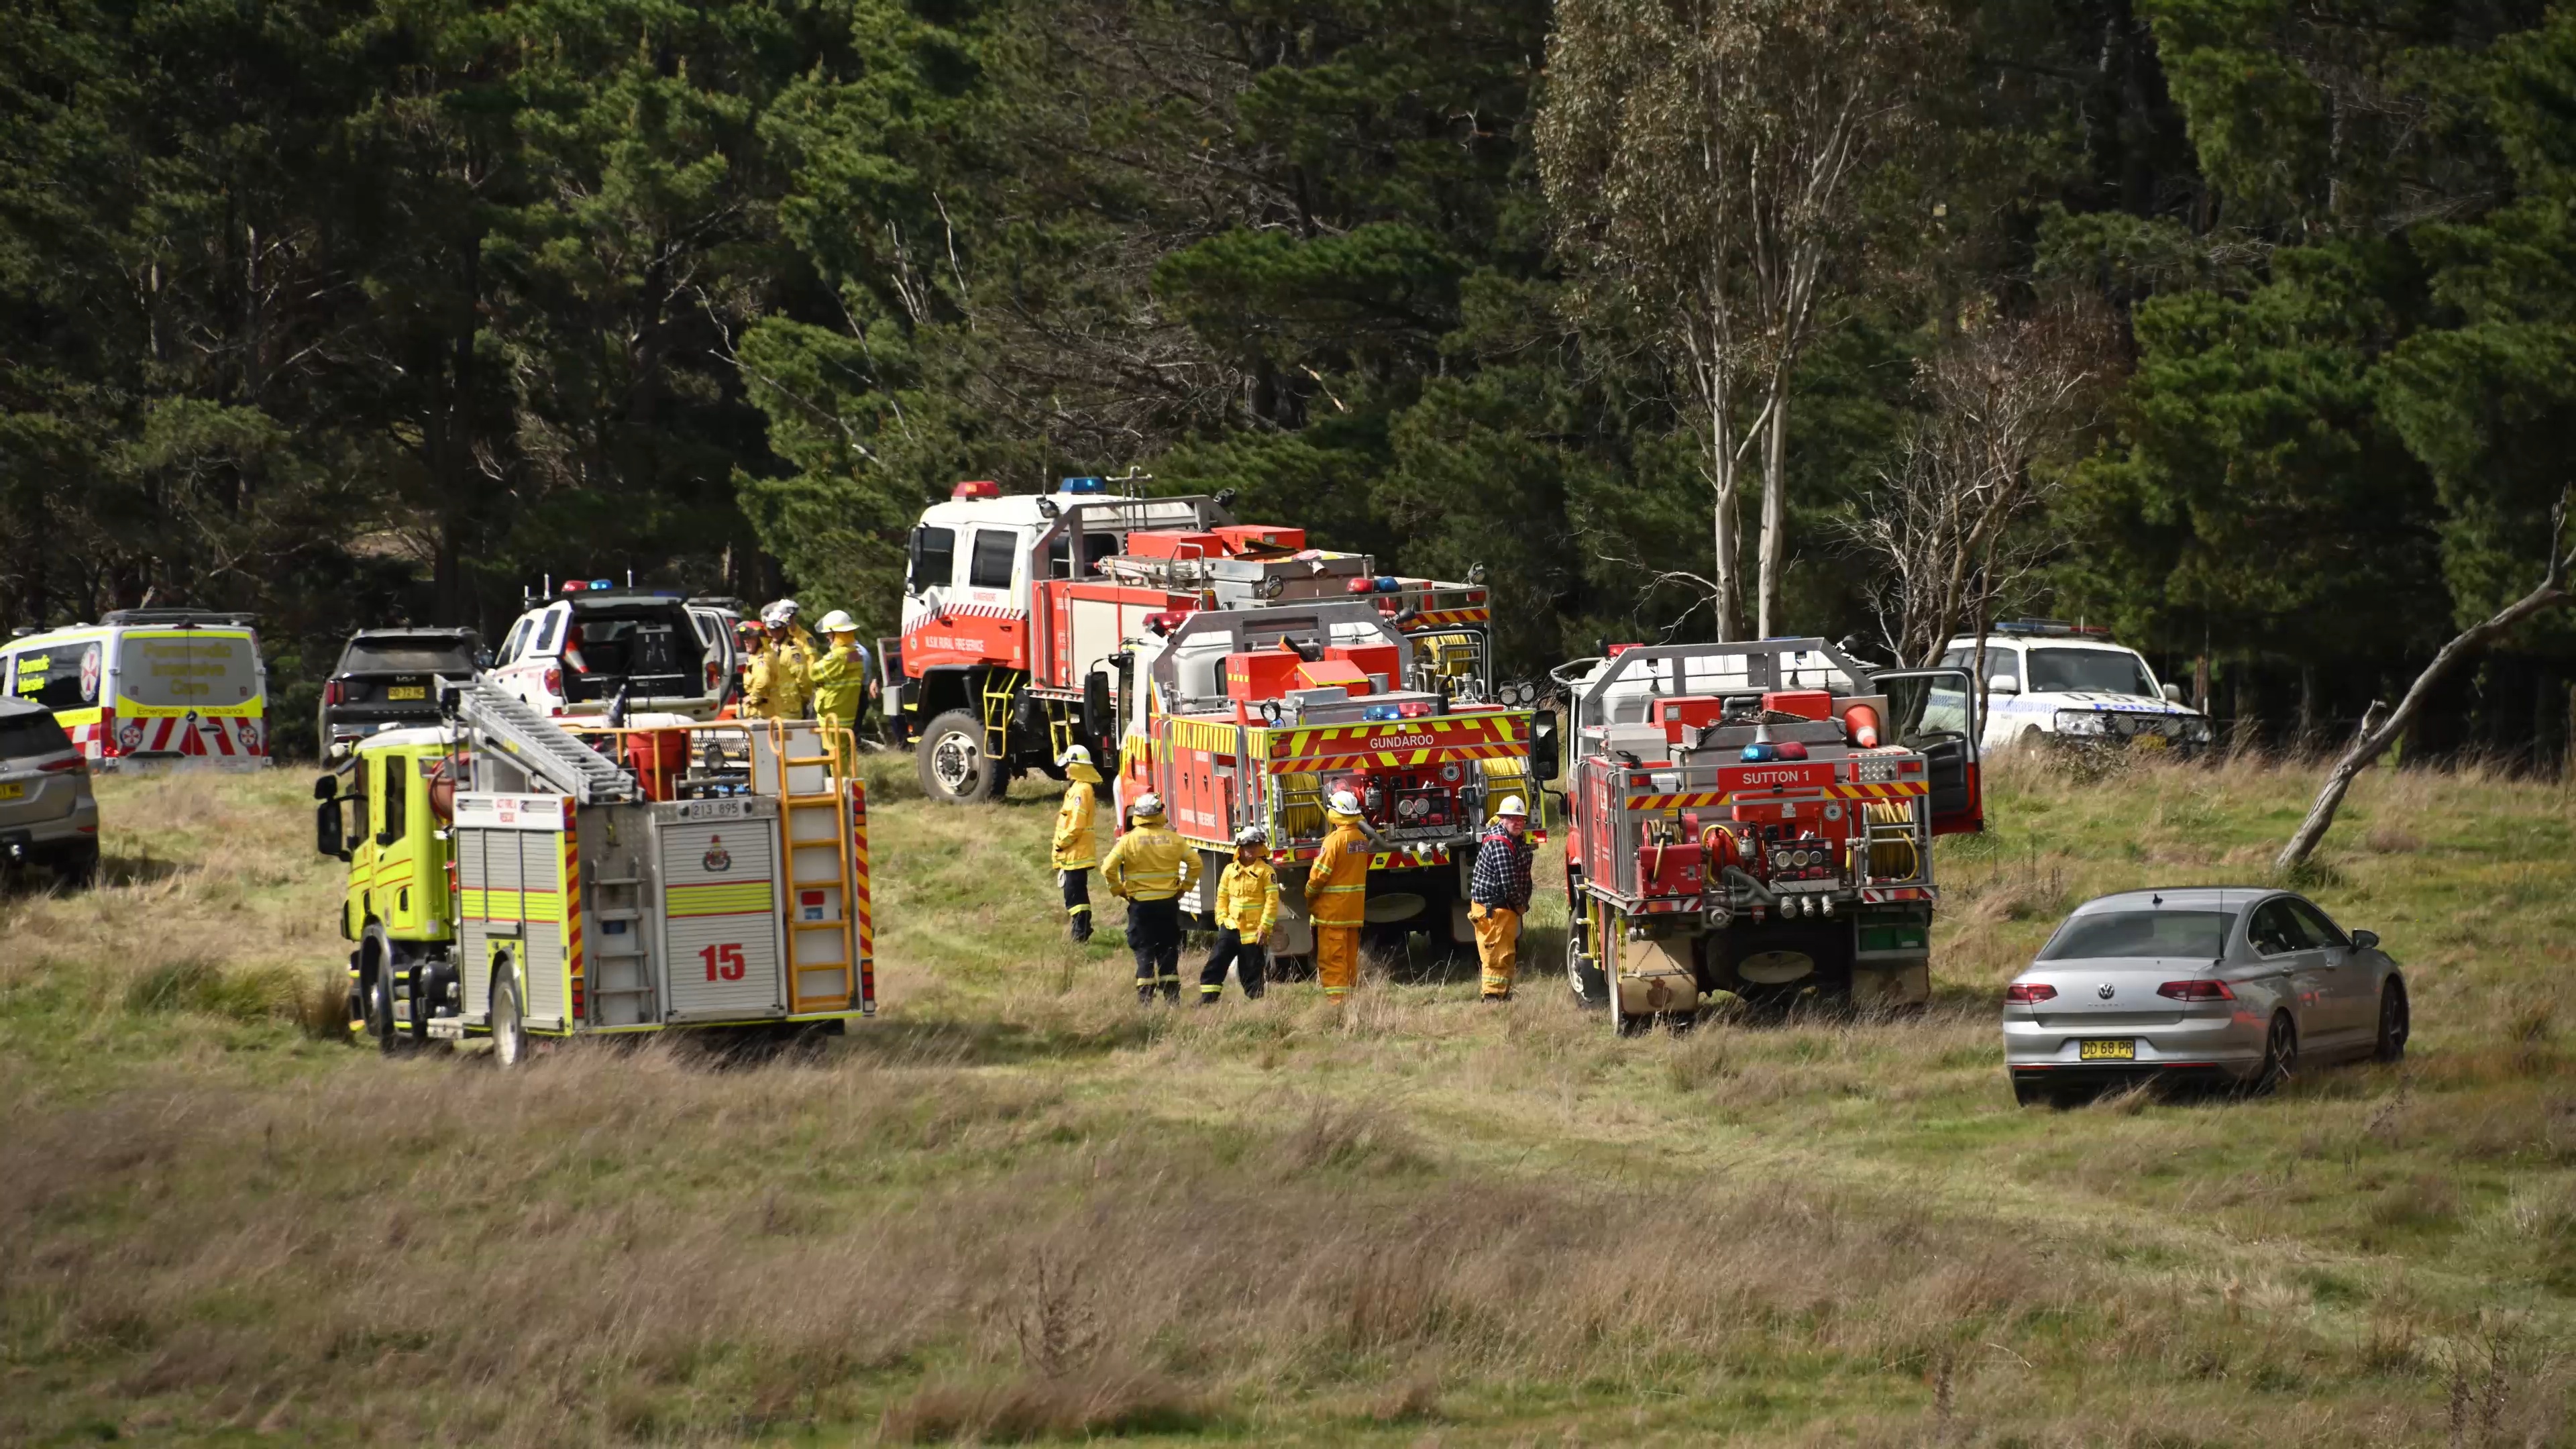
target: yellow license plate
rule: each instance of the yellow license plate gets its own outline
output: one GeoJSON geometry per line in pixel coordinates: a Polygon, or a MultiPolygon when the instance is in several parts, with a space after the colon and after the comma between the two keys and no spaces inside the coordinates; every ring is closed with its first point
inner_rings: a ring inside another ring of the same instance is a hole
{"type": "Polygon", "coordinates": [[[2079,1059],[2087,1061],[2116,1060],[2121,1061],[2132,1061],[2136,1059],[2135,1043],[2133,1039],[2087,1039],[2080,1042],[2079,1059]]]}
{"type": "Polygon", "coordinates": [[[388,689],[387,698],[391,700],[424,700],[426,696],[426,686],[395,686],[388,689]]]}
{"type": "Polygon", "coordinates": [[[26,786],[19,782],[0,783],[0,800],[14,800],[24,798],[26,791],[26,786]]]}
{"type": "Polygon", "coordinates": [[[2168,747],[2169,742],[2163,735],[2143,734],[2135,737],[2134,744],[2136,748],[2151,751],[2162,750],[2168,747]]]}

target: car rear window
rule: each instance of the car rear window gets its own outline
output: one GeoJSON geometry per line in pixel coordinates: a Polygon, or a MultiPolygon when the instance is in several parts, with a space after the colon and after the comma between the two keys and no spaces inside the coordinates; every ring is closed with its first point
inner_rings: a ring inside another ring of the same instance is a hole
{"type": "Polygon", "coordinates": [[[2221,956],[2232,912],[2211,910],[2106,911],[2076,917],[2064,924],[2039,955],[2041,961],[2078,960],[2131,957],[2191,957],[2215,959],[2221,956]]]}
{"type": "Polygon", "coordinates": [[[255,641],[245,634],[192,631],[125,636],[120,646],[118,692],[124,698],[143,706],[229,707],[247,704],[259,695],[259,663],[255,641]]]}
{"type": "Polygon", "coordinates": [[[0,715],[0,758],[21,759],[60,754],[74,748],[67,734],[49,713],[0,715]]]}
{"type": "Polygon", "coordinates": [[[472,673],[473,661],[470,649],[462,643],[447,638],[355,640],[347,648],[340,665],[341,672],[408,672],[456,675],[472,673]]]}

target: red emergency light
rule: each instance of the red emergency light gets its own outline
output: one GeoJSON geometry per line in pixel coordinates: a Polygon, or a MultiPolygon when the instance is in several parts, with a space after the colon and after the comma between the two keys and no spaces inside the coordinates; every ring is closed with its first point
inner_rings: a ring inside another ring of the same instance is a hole
{"type": "Polygon", "coordinates": [[[562,592],[571,593],[584,591],[589,587],[586,581],[574,579],[565,582],[562,586],[562,592]]]}
{"type": "Polygon", "coordinates": [[[995,480],[970,480],[957,482],[952,491],[952,501],[961,501],[999,498],[1002,490],[995,480]]]}

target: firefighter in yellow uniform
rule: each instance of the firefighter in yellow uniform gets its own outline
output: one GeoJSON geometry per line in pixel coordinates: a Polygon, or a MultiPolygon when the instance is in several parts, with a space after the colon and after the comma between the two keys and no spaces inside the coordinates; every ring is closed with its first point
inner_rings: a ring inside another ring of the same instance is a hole
{"type": "Polygon", "coordinates": [[[1092,937],[1094,924],[1088,885],[1089,874],[1099,862],[1094,821],[1100,776],[1086,747],[1074,745],[1056,761],[1069,780],[1056,821],[1051,858],[1058,874],[1072,942],[1081,943],[1092,937]]]}
{"type": "Polygon", "coordinates": [[[1201,869],[1197,853],[1165,824],[1163,801],[1149,792],[1133,802],[1133,828],[1121,836],[1101,862],[1101,874],[1110,892],[1128,902],[1127,936],[1136,964],[1136,983],[1139,1003],[1151,1002],[1158,990],[1168,1002],[1179,997],[1178,961],[1182,932],[1178,898],[1195,886],[1201,869]]]}
{"type": "Polygon", "coordinates": [[[811,638],[795,623],[799,607],[792,598],[771,603],[762,610],[764,637],[752,660],[744,696],[745,713],[764,719],[803,719],[809,695],[813,650],[811,638]]]}
{"type": "Polygon", "coordinates": [[[1360,933],[1365,919],[1365,892],[1370,853],[1367,839],[1360,828],[1360,802],[1350,791],[1336,790],[1327,802],[1327,822],[1332,826],[1309,873],[1304,892],[1315,932],[1317,979],[1328,999],[1341,1000],[1356,984],[1360,933]]]}
{"type": "Polygon", "coordinates": [[[843,610],[833,610],[819,624],[825,639],[824,651],[808,666],[816,720],[837,727],[834,743],[838,772],[846,778],[855,772],[856,729],[869,689],[870,656],[859,642],[857,623],[843,610]]]}
{"type": "Polygon", "coordinates": [[[1266,945],[1277,918],[1280,895],[1276,873],[1268,859],[1268,837],[1260,826],[1247,826],[1235,835],[1236,859],[1225,868],[1217,887],[1214,917],[1218,929],[1217,944],[1200,975],[1200,1003],[1209,1006],[1219,1000],[1227,971],[1231,965],[1247,1000],[1262,997],[1266,978],[1266,945]]]}

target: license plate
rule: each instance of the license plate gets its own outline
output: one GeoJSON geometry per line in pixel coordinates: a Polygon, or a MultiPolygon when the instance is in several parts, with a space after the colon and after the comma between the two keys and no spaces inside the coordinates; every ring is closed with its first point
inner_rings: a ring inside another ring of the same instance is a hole
{"type": "Polygon", "coordinates": [[[2134,746],[2139,749],[2149,751],[2163,750],[2168,747],[2168,741],[2163,735],[2141,734],[2134,739],[2134,746]]]}
{"type": "Polygon", "coordinates": [[[388,689],[386,696],[389,700],[424,700],[426,696],[426,686],[393,686],[388,689]]]}
{"type": "Polygon", "coordinates": [[[26,786],[21,782],[0,783],[0,800],[15,800],[25,798],[26,786]]]}
{"type": "Polygon", "coordinates": [[[2087,1061],[2100,1061],[2104,1060],[2133,1061],[2136,1057],[2134,1039],[2087,1039],[2080,1042],[2079,1059],[2087,1061]]]}

